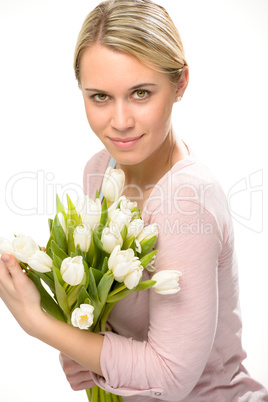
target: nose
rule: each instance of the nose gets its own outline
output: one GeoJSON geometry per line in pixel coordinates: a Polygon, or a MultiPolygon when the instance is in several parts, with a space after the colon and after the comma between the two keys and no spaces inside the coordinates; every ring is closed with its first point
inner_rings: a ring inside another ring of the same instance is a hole
{"type": "Polygon", "coordinates": [[[114,106],[112,113],[111,122],[111,126],[115,129],[121,131],[134,127],[134,118],[133,114],[131,110],[131,106],[126,102],[122,101],[117,101],[114,106]]]}

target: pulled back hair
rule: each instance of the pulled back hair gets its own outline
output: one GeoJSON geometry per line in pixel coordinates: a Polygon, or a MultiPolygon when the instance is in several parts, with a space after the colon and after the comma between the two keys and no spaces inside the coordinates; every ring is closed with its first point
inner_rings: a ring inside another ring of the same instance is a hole
{"type": "Polygon", "coordinates": [[[79,34],[75,50],[74,59],[74,65],[75,75],[80,87],[80,64],[82,55],[85,50],[95,44],[106,46],[112,50],[125,53],[133,56],[141,62],[157,71],[166,73],[170,75],[171,80],[175,82],[179,80],[183,67],[187,65],[180,36],[177,29],[166,10],[161,6],[156,4],[149,0],[107,0],[100,3],[86,18],[79,34]]]}

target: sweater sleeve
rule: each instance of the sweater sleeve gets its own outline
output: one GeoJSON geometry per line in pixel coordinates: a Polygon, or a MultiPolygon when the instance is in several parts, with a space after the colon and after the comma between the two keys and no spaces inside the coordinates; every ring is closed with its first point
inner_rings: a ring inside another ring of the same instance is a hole
{"type": "Polygon", "coordinates": [[[181,271],[182,275],[180,281],[181,291],[173,295],[161,295],[150,289],[149,307],[150,321],[147,341],[142,342],[113,333],[105,333],[101,359],[102,377],[94,375],[94,381],[102,388],[115,394],[125,396],[136,395],[152,397],[170,401],[180,401],[188,395],[197,383],[204,369],[210,354],[216,332],[218,309],[218,259],[222,249],[223,237],[220,229],[213,215],[199,204],[188,200],[183,200],[180,204],[180,209],[172,210],[167,206],[163,206],[163,212],[151,215],[150,223],[157,222],[159,229],[159,234],[156,248],[158,252],[155,265],[156,271],[173,269],[181,271]]]}

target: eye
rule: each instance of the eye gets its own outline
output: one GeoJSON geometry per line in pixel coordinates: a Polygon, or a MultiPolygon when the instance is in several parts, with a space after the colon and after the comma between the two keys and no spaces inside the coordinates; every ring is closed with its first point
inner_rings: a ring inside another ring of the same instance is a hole
{"type": "Polygon", "coordinates": [[[91,97],[93,100],[93,101],[101,103],[107,101],[109,99],[108,95],[107,95],[103,93],[99,93],[99,94],[92,95],[91,97]]]}
{"type": "Polygon", "coordinates": [[[146,98],[149,94],[149,91],[143,90],[136,90],[133,94],[134,99],[142,99],[146,98]]]}

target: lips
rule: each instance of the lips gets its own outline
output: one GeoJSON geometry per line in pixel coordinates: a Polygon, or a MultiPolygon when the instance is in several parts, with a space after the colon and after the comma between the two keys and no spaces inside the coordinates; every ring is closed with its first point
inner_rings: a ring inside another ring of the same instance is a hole
{"type": "Polygon", "coordinates": [[[128,149],[133,147],[140,142],[140,141],[143,136],[142,134],[141,136],[135,137],[122,138],[118,137],[119,138],[113,138],[109,137],[111,142],[118,148],[123,149],[128,149]]]}

